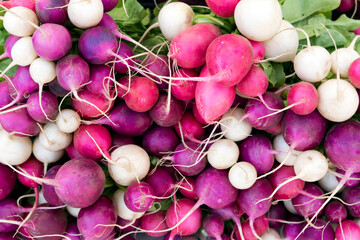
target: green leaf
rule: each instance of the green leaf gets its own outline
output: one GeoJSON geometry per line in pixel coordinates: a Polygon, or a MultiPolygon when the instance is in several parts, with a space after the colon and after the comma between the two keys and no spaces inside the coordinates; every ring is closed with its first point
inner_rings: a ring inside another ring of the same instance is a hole
{"type": "MultiPolygon", "coordinates": [[[[328,32],[326,31],[325,31],[315,40],[315,43],[317,46],[321,46],[325,48],[334,47],[334,44],[328,32]]],[[[335,41],[337,47],[341,47],[346,45],[347,44],[347,40],[339,31],[332,29],[328,29],[332,37],[335,41]]]]}
{"type": "Polygon", "coordinates": [[[284,72],[283,65],[280,63],[274,63],[273,61],[272,66],[272,70],[270,75],[268,75],[269,81],[269,87],[272,88],[276,88],[280,87],[285,83],[286,77],[285,73],[284,72]]]}
{"type": "Polygon", "coordinates": [[[135,24],[141,22],[148,14],[147,12],[140,3],[135,0],[127,0],[125,3],[125,9],[124,6],[120,8],[116,8],[109,12],[109,14],[114,20],[119,22],[121,26],[127,26],[135,24]]]}
{"type": "MultiPolygon", "coordinates": [[[[321,33],[325,31],[325,29],[323,25],[325,25],[326,21],[326,19],[325,15],[321,14],[317,14],[315,15],[314,15],[309,18],[305,19],[293,24],[295,28],[300,28],[304,30],[308,35],[309,37],[316,36],[320,36],[321,33]]],[[[300,39],[298,40],[305,39],[305,35],[300,31],[298,31],[299,38],[300,39]]]]}
{"type": "Polygon", "coordinates": [[[326,26],[331,26],[329,27],[335,26],[347,31],[352,31],[360,27],[360,20],[352,19],[343,14],[337,20],[333,21],[329,19],[327,19],[326,24],[326,26]]]}
{"type": "Polygon", "coordinates": [[[326,12],[331,11],[337,8],[340,4],[340,0],[286,0],[282,6],[282,8],[283,18],[291,23],[293,23],[301,20],[317,12],[326,12]]]}

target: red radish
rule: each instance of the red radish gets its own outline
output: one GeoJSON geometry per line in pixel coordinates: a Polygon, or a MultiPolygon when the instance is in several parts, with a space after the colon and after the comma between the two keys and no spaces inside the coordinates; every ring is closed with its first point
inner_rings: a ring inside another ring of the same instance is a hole
{"type": "Polygon", "coordinates": [[[189,77],[196,77],[200,75],[194,70],[186,69],[179,69],[181,70],[175,72],[172,77],[179,78],[179,77],[184,79],[182,80],[174,80],[170,83],[172,84],[171,88],[171,92],[174,97],[180,100],[184,101],[193,99],[195,96],[195,91],[197,83],[194,81],[187,81],[186,78],[189,77]]]}
{"type": "Polygon", "coordinates": [[[259,67],[255,65],[253,65],[250,69],[248,73],[246,75],[236,86],[237,90],[244,96],[249,97],[258,97],[264,94],[268,86],[268,78],[264,71],[259,67]]]}
{"type": "Polygon", "coordinates": [[[175,176],[167,169],[163,167],[157,167],[156,169],[152,169],[146,177],[145,180],[153,189],[154,193],[153,195],[157,197],[158,201],[164,200],[171,196],[173,190],[175,185],[175,176]]]}
{"type": "Polygon", "coordinates": [[[167,231],[162,232],[159,231],[165,230],[169,227],[167,226],[166,221],[166,211],[160,211],[152,212],[148,213],[141,217],[140,222],[140,228],[145,230],[145,233],[150,236],[155,237],[160,237],[166,235],[167,231]],[[160,232],[154,232],[154,233],[151,231],[158,231],[160,232]]]}
{"type": "Polygon", "coordinates": [[[349,220],[345,220],[347,221],[344,221],[336,227],[335,234],[337,240],[347,240],[356,239],[360,238],[360,227],[356,222],[349,220]]]}
{"type": "Polygon", "coordinates": [[[195,190],[195,186],[196,178],[194,177],[186,177],[186,180],[185,178],[180,182],[179,183],[179,190],[182,195],[189,199],[196,201],[198,200],[198,198],[197,194],[195,190]]]}
{"type": "Polygon", "coordinates": [[[253,47],[254,55],[254,63],[257,63],[264,59],[265,55],[265,47],[263,43],[261,42],[250,40],[249,41],[253,47]]]}
{"type": "Polygon", "coordinates": [[[222,17],[230,17],[234,16],[234,11],[236,6],[240,0],[228,0],[220,2],[213,0],[206,0],[207,5],[208,5],[212,12],[222,17]]]}
{"type": "Polygon", "coordinates": [[[291,87],[287,96],[288,104],[293,107],[291,107],[291,110],[300,115],[305,115],[310,113],[315,110],[318,104],[319,100],[319,98],[318,93],[316,89],[312,84],[305,82],[298,82],[291,87]]]}
{"type": "Polygon", "coordinates": [[[360,58],[357,58],[357,59],[353,61],[349,68],[348,73],[348,77],[350,81],[355,87],[360,88],[360,73],[359,69],[360,63],[360,58]]]}

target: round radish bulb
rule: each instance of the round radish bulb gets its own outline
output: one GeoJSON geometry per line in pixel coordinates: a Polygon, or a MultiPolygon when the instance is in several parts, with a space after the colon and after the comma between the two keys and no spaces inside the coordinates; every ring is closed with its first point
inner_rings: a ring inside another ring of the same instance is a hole
{"type": "Polygon", "coordinates": [[[173,190],[175,185],[175,177],[167,168],[161,167],[157,167],[155,171],[154,170],[154,169],[150,171],[148,175],[146,176],[145,181],[146,182],[151,186],[154,191],[154,196],[158,197],[158,201],[162,201],[171,196],[173,190]]]}
{"type": "Polygon", "coordinates": [[[314,182],[319,180],[325,176],[327,172],[328,168],[328,162],[325,156],[318,151],[314,150],[308,150],[303,152],[302,152],[297,158],[294,165],[294,170],[297,176],[302,180],[308,182],[314,182]]]}
{"type": "Polygon", "coordinates": [[[356,50],[355,52],[354,47],[352,43],[349,47],[345,48],[341,48],[334,51],[331,55],[331,70],[334,74],[338,74],[336,73],[339,72],[341,78],[348,78],[348,75],[349,69],[351,65],[354,61],[360,57],[360,55],[356,50]]]}
{"type": "Polygon", "coordinates": [[[116,210],[119,217],[125,220],[129,220],[131,221],[140,218],[146,212],[135,212],[130,210],[126,205],[124,199],[125,192],[123,190],[119,189],[115,191],[112,198],[115,205],[116,210]]]}
{"type": "Polygon", "coordinates": [[[168,103],[167,102],[167,94],[163,94],[159,95],[157,103],[150,109],[149,113],[153,121],[158,125],[162,127],[169,127],[173,126],[179,122],[184,112],[184,105],[182,101],[178,100],[175,98],[171,98],[170,101],[169,105],[169,109],[167,110],[168,103]]]}
{"type": "Polygon", "coordinates": [[[23,37],[17,41],[13,46],[12,50],[11,51],[11,55],[13,59],[14,64],[16,64],[20,66],[27,66],[31,64],[37,57],[37,55],[34,49],[31,37],[23,37]]]}
{"type": "MultiPolygon", "coordinates": [[[[319,186],[324,190],[324,191],[329,192],[333,191],[337,186],[339,183],[339,182],[334,174],[329,171],[328,171],[325,176],[318,181],[319,186]]],[[[342,191],[343,187],[342,189],[338,192],[342,191]]]]}
{"type": "Polygon", "coordinates": [[[79,213],[81,209],[82,208],[76,208],[68,206],[66,206],[66,208],[69,214],[74,217],[77,218],[79,213]]]}
{"type": "Polygon", "coordinates": [[[279,233],[275,230],[271,228],[269,228],[262,236],[261,234],[261,238],[264,240],[276,240],[281,239],[279,233]]]}
{"type": "MultiPolygon", "coordinates": [[[[43,194],[46,201],[47,202],[52,205],[55,206],[59,206],[64,205],[64,204],[56,194],[54,186],[45,184],[43,184],[42,187],[43,194]]],[[[44,178],[49,179],[53,179],[55,178],[57,173],[61,167],[61,165],[55,165],[48,170],[45,175],[44,178]]]]}
{"type": "Polygon", "coordinates": [[[207,156],[208,161],[212,167],[216,168],[217,169],[225,169],[229,168],[234,165],[237,161],[239,157],[239,149],[235,142],[227,139],[220,139],[211,145],[208,151],[207,156]]]}
{"type": "Polygon", "coordinates": [[[64,132],[65,133],[71,133],[76,131],[79,127],[81,123],[80,115],[75,111],[71,109],[63,109],[58,115],[56,119],[56,123],[60,131],[64,132]]]}
{"type": "Polygon", "coordinates": [[[205,232],[209,235],[213,237],[220,237],[224,230],[224,223],[222,219],[219,215],[208,215],[204,220],[203,224],[205,232]]]}
{"type": "Polygon", "coordinates": [[[231,108],[228,112],[223,115],[220,121],[221,123],[221,129],[224,133],[225,138],[226,138],[233,141],[240,141],[245,139],[249,136],[250,136],[252,129],[252,127],[249,122],[245,119],[241,120],[245,114],[244,110],[240,108],[231,108]]]}
{"type": "Polygon", "coordinates": [[[102,1],[104,8],[104,12],[108,12],[115,8],[117,5],[119,0],[102,0],[102,1]]]}
{"type": "Polygon", "coordinates": [[[198,174],[203,171],[206,166],[206,159],[202,153],[201,152],[202,148],[200,144],[188,141],[187,142],[179,144],[176,148],[174,152],[173,159],[173,164],[176,169],[184,175],[187,176],[194,176],[198,174]]]}
{"type": "Polygon", "coordinates": [[[350,220],[346,220],[342,222],[340,223],[342,224],[337,225],[335,232],[336,239],[339,240],[343,240],[360,239],[360,226],[355,222],[350,220]]]}
{"type": "MultiPolygon", "coordinates": [[[[315,214],[325,201],[325,199],[321,198],[315,198],[323,195],[323,192],[317,185],[309,183],[306,183],[303,190],[304,191],[309,194],[310,194],[310,196],[302,194],[297,195],[296,197],[291,200],[292,203],[294,207],[298,213],[299,214],[304,217],[311,217],[315,214]]],[[[320,213],[321,214],[322,210],[320,213]]]]}
{"type": "Polygon", "coordinates": [[[0,179],[2,179],[2,181],[0,183],[0,200],[2,200],[6,198],[13,190],[16,184],[16,175],[14,171],[7,166],[0,164],[0,179]]]}
{"type": "Polygon", "coordinates": [[[50,23],[65,24],[68,19],[67,11],[67,7],[63,7],[66,5],[68,1],[66,0],[36,0],[35,3],[36,14],[41,22],[44,23],[50,23]]]}
{"type": "Polygon", "coordinates": [[[328,51],[324,48],[320,46],[311,46],[302,50],[298,53],[294,59],[294,67],[296,75],[302,80],[308,82],[313,83],[321,81],[327,76],[330,71],[331,67],[331,56],[328,51]]]}
{"type": "Polygon", "coordinates": [[[41,85],[45,84],[50,82],[56,78],[56,66],[54,62],[46,60],[42,58],[36,58],[30,65],[29,71],[32,78],[35,82],[41,85]]]}
{"type": "Polygon", "coordinates": [[[287,161],[283,164],[289,166],[293,166],[297,157],[301,152],[300,151],[292,150],[288,158],[286,160],[286,155],[287,155],[290,148],[289,146],[284,139],[283,135],[281,134],[280,134],[276,136],[273,141],[273,146],[274,150],[281,152],[283,153],[279,153],[275,154],[275,159],[280,163],[281,163],[285,160],[287,161]]]}
{"type": "Polygon", "coordinates": [[[72,140],[72,135],[70,134],[65,133],[61,131],[60,130],[55,123],[50,122],[44,125],[43,131],[39,135],[39,140],[41,145],[45,148],[50,151],[59,151],[66,148],[71,142],[72,140]]]}
{"type": "Polygon", "coordinates": [[[34,25],[38,25],[39,23],[38,19],[34,11],[33,11],[28,8],[20,6],[15,7],[11,8],[11,10],[7,10],[4,16],[3,20],[3,24],[6,31],[13,35],[21,37],[30,36],[33,34],[36,29],[29,22],[33,23],[34,25]],[[27,21],[23,20],[26,19],[27,21]]]}
{"type": "Polygon", "coordinates": [[[234,16],[235,22],[237,27],[241,34],[250,39],[256,41],[264,41],[269,39],[273,37],[278,31],[281,25],[282,21],[282,13],[280,5],[277,0],[241,0],[237,5],[235,9],[234,16]]]}
{"type": "Polygon", "coordinates": [[[56,96],[51,93],[52,92],[45,91],[40,94],[40,92],[36,92],[31,95],[30,96],[27,101],[27,110],[30,116],[35,120],[40,123],[45,123],[54,120],[57,114],[58,110],[58,102],[56,96]]]}
{"type": "Polygon", "coordinates": [[[148,183],[144,182],[137,183],[137,182],[132,184],[127,188],[125,192],[124,199],[126,206],[131,210],[135,212],[145,212],[149,210],[152,206],[154,202],[155,199],[153,198],[154,194],[154,190],[152,188],[148,183]]]}
{"type": "Polygon", "coordinates": [[[192,25],[194,15],[195,15],[193,10],[188,4],[181,2],[172,2],[164,5],[161,9],[158,16],[158,21],[160,29],[163,35],[169,40],[171,40],[177,35],[184,30],[192,25]]]}
{"type": "Polygon", "coordinates": [[[325,210],[325,215],[326,217],[329,221],[334,223],[338,223],[345,220],[347,216],[347,212],[346,208],[342,203],[335,201],[333,201],[326,205],[325,210]]]}
{"type": "Polygon", "coordinates": [[[257,173],[255,168],[251,163],[245,162],[238,162],[231,167],[228,175],[230,183],[236,188],[239,189],[247,189],[251,187],[255,182],[257,177],[257,173]]]}
{"type": "Polygon", "coordinates": [[[284,205],[287,210],[288,211],[293,214],[298,214],[294,206],[295,205],[293,205],[291,200],[287,200],[283,201],[284,203],[284,205]]]}
{"type": "Polygon", "coordinates": [[[360,88],[360,70],[359,72],[360,66],[360,58],[356,58],[351,64],[348,71],[348,77],[350,81],[356,88],[360,88]]]}
{"type": "Polygon", "coordinates": [[[240,0],[226,0],[219,2],[221,1],[213,0],[206,0],[206,3],[210,9],[210,10],[216,14],[221,17],[230,17],[234,16],[234,11],[236,6],[240,0]]]}
{"type": "Polygon", "coordinates": [[[360,193],[360,187],[359,186],[348,188],[346,188],[342,193],[341,198],[347,205],[347,209],[350,215],[356,218],[359,218],[360,216],[360,205],[358,197],[360,193]]]}
{"type": "Polygon", "coordinates": [[[115,163],[109,163],[108,165],[109,173],[113,180],[117,183],[123,186],[128,186],[135,182],[144,178],[148,173],[150,166],[150,159],[146,151],[140,147],[136,145],[132,144],[128,144],[117,148],[111,153],[111,160],[115,163]]]}
{"type": "Polygon", "coordinates": [[[4,164],[5,165],[9,164],[12,165],[18,165],[23,163],[31,156],[32,150],[32,142],[30,138],[28,137],[21,137],[13,135],[11,135],[4,130],[0,130],[0,163],[4,164]]]}
{"type": "Polygon", "coordinates": [[[330,79],[321,84],[318,88],[319,102],[317,108],[321,115],[325,118],[331,121],[336,122],[343,122],[351,118],[356,112],[358,108],[359,104],[359,98],[355,88],[348,82],[344,80],[338,79],[330,79]]]}
{"type": "MultiPolygon", "coordinates": [[[[160,232],[167,229],[168,229],[168,227],[165,220],[166,218],[166,211],[160,210],[161,211],[157,211],[149,213],[141,217],[140,222],[140,228],[145,230],[147,235],[154,237],[161,237],[165,235],[166,235],[167,231],[160,232]],[[156,232],[156,231],[160,231],[159,232],[156,232]],[[155,231],[155,232],[153,232],[151,231],[155,231]]],[[[120,231],[123,232],[123,230],[120,231]]]]}
{"type": "Polygon", "coordinates": [[[33,153],[36,158],[43,163],[52,163],[56,162],[61,159],[65,152],[65,150],[64,149],[57,151],[50,151],[43,147],[40,142],[39,137],[36,137],[33,143],[33,153]]]}
{"type": "Polygon", "coordinates": [[[87,1],[79,0],[70,0],[68,6],[67,10],[68,16],[71,22],[77,27],[84,29],[96,26],[101,20],[104,12],[104,7],[101,0],[91,0],[87,1]]]}
{"type": "Polygon", "coordinates": [[[254,54],[254,63],[260,62],[260,61],[264,59],[265,55],[265,47],[263,43],[264,42],[252,41],[254,40],[249,40],[253,48],[254,54]]]}
{"type": "Polygon", "coordinates": [[[353,8],[355,4],[353,0],[341,0],[340,3],[340,4],[336,10],[340,11],[341,12],[345,12],[349,11],[353,8]]]}
{"type": "Polygon", "coordinates": [[[270,39],[264,42],[264,45],[266,50],[265,57],[270,59],[275,62],[284,62],[291,61],[295,58],[297,51],[299,43],[299,38],[297,33],[292,24],[285,20],[282,20],[281,26],[276,34],[270,39]]]}
{"type": "Polygon", "coordinates": [[[319,100],[319,98],[318,93],[316,89],[312,84],[305,82],[298,82],[293,85],[290,89],[287,96],[287,100],[289,105],[295,105],[291,107],[291,110],[300,115],[306,115],[310,113],[315,110],[318,104],[319,100]]]}

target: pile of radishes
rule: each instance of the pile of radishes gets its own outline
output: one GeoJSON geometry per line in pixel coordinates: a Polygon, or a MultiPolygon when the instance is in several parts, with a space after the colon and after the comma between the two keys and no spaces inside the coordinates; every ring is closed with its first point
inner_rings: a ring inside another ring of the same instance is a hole
{"type": "MultiPolygon", "coordinates": [[[[315,6],[302,9],[302,16],[292,15],[292,20],[287,21],[289,5],[300,7],[301,0],[206,0],[207,6],[192,6],[182,2],[168,2],[157,5],[152,14],[134,0],[127,0],[124,6],[116,0],[11,0],[0,4],[5,12],[1,18],[7,36],[1,57],[1,61],[0,105],[0,239],[84,239],[88,240],[127,239],[144,239],[146,235],[166,239],[311,240],[326,239],[349,240],[360,239],[360,124],[359,119],[360,55],[356,50],[357,37],[349,31],[360,27],[360,21],[341,16],[339,21],[315,6]],[[150,44],[154,36],[162,38],[162,44],[150,44]],[[341,39],[338,34],[343,34],[346,42],[337,46],[341,39]],[[124,26],[127,31],[123,33],[118,26],[124,26]]],[[[340,0],[328,0],[330,6],[339,7],[340,0]]]]}

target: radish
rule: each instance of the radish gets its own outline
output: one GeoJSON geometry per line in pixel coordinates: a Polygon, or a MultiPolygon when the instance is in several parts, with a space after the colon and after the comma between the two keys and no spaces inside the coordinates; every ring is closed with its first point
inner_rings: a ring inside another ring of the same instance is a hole
{"type": "MultiPolygon", "coordinates": [[[[56,194],[54,186],[45,184],[42,185],[42,190],[44,198],[46,201],[48,203],[54,206],[60,206],[64,205],[64,204],[56,194]]],[[[47,179],[53,179],[55,178],[57,173],[61,167],[61,165],[56,165],[52,167],[51,167],[46,173],[44,177],[47,179]]]]}
{"type": "Polygon", "coordinates": [[[336,239],[340,240],[357,239],[360,237],[360,227],[356,222],[349,220],[347,220],[340,223],[336,228],[335,233],[336,239]]]}
{"type": "Polygon", "coordinates": [[[168,40],[172,40],[176,36],[192,25],[194,15],[195,15],[193,10],[188,4],[181,2],[172,2],[163,6],[160,11],[158,17],[158,25],[162,33],[168,40]]]}
{"type": "Polygon", "coordinates": [[[76,131],[79,127],[81,123],[80,115],[75,111],[71,109],[65,109],[60,112],[59,113],[56,118],[56,124],[60,131],[61,131],[65,133],[71,133],[76,131]]]}
{"type": "Polygon", "coordinates": [[[59,151],[66,148],[71,142],[72,140],[72,135],[61,131],[60,130],[55,123],[48,122],[50,123],[46,123],[43,129],[43,130],[44,131],[39,134],[39,139],[40,143],[43,147],[49,151],[59,151]]]}
{"type": "Polygon", "coordinates": [[[16,175],[14,171],[7,166],[3,165],[5,164],[0,164],[0,177],[4,180],[0,182],[0,200],[6,199],[8,195],[12,192],[15,187],[16,183],[16,175]]]}
{"type": "Polygon", "coordinates": [[[341,78],[348,78],[348,75],[349,69],[351,65],[356,59],[360,57],[360,54],[355,51],[354,48],[356,41],[359,37],[355,37],[351,43],[347,48],[343,48],[337,49],[331,54],[331,71],[335,74],[339,73],[341,78]]]}
{"type": "Polygon", "coordinates": [[[359,88],[360,86],[360,73],[358,69],[359,69],[360,58],[356,58],[351,64],[348,70],[348,77],[352,85],[353,85],[357,88],[359,88]]]}
{"type": "Polygon", "coordinates": [[[217,239],[222,239],[221,236],[224,230],[224,223],[220,216],[216,215],[209,215],[205,218],[203,223],[205,232],[209,235],[216,238],[217,239]]]}
{"type": "Polygon", "coordinates": [[[102,1],[104,8],[104,12],[106,12],[110,11],[116,7],[118,3],[118,0],[102,0],[102,1]]]}
{"type": "Polygon", "coordinates": [[[20,37],[13,35],[9,35],[4,44],[4,53],[0,55],[0,59],[2,59],[8,57],[11,59],[12,59],[11,54],[11,50],[13,46],[16,42],[16,41],[20,39],[20,37]]]}
{"type": "Polygon", "coordinates": [[[231,167],[228,174],[230,183],[236,188],[239,189],[247,189],[251,187],[255,182],[257,178],[257,172],[255,168],[251,163],[245,162],[238,162],[231,167]]]}
{"type": "Polygon", "coordinates": [[[27,107],[26,107],[29,114],[33,119],[40,123],[45,123],[49,121],[53,121],[55,118],[57,114],[58,110],[58,104],[56,96],[51,93],[47,91],[43,91],[45,92],[42,92],[42,97],[40,97],[40,92],[33,93],[28,99],[26,103],[27,107]]]}
{"type": "Polygon", "coordinates": [[[341,122],[345,121],[349,119],[354,115],[357,110],[359,103],[359,99],[355,88],[348,82],[344,80],[340,79],[330,79],[321,84],[318,88],[319,102],[317,108],[321,115],[327,119],[334,122],[341,122]]]}
{"type": "Polygon", "coordinates": [[[149,170],[150,166],[150,160],[148,155],[145,150],[136,145],[130,144],[116,148],[111,154],[111,158],[112,162],[108,164],[109,173],[113,180],[117,183],[124,186],[128,186],[134,183],[143,179],[147,174],[149,170]]]}
{"type": "Polygon", "coordinates": [[[304,239],[324,239],[335,240],[335,236],[334,231],[331,225],[328,225],[328,224],[325,220],[321,219],[317,219],[311,227],[307,228],[301,236],[304,239]]]}
{"type": "MultiPolygon", "coordinates": [[[[350,175],[349,180],[347,180],[344,184],[345,187],[350,187],[357,186],[360,182],[360,173],[358,172],[357,172],[350,175]]],[[[342,170],[337,168],[336,170],[336,174],[341,174],[337,176],[337,180],[339,181],[342,179],[339,177],[343,177],[345,173],[346,172],[342,170]]]]}
{"type": "Polygon", "coordinates": [[[221,2],[222,3],[212,0],[206,0],[206,4],[209,6],[210,10],[216,14],[221,17],[230,17],[234,16],[234,11],[236,6],[240,0],[228,0],[221,2]]]}
{"type": "Polygon", "coordinates": [[[140,218],[146,212],[134,212],[132,211],[128,208],[127,207],[124,201],[124,196],[125,192],[123,190],[119,189],[115,191],[112,198],[116,209],[117,215],[121,218],[125,220],[134,220],[140,218]]]}
{"type": "Polygon", "coordinates": [[[347,216],[347,212],[346,208],[342,203],[335,201],[333,201],[326,205],[325,210],[325,215],[327,219],[331,222],[337,223],[341,222],[345,220],[347,216]]]}
{"type": "Polygon", "coordinates": [[[234,16],[235,22],[237,27],[241,34],[250,39],[256,41],[264,41],[269,39],[273,37],[278,31],[281,26],[282,20],[282,14],[280,4],[275,0],[241,0],[237,5],[235,9],[234,16]]]}
{"type": "Polygon", "coordinates": [[[138,183],[136,182],[132,184],[126,189],[124,196],[124,201],[126,206],[131,210],[135,212],[145,212],[149,210],[153,205],[155,200],[154,197],[154,191],[150,184],[143,182],[138,183]]]}
{"type": "Polygon", "coordinates": [[[224,136],[228,139],[234,141],[240,141],[247,138],[250,134],[252,130],[252,126],[249,123],[244,117],[245,113],[243,109],[239,108],[231,108],[228,112],[223,115],[221,121],[220,120],[221,125],[221,129],[224,133],[224,136]]]}
{"type": "Polygon", "coordinates": [[[295,57],[298,49],[299,41],[299,37],[292,24],[285,20],[282,20],[281,25],[277,32],[273,37],[268,40],[264,41],[264,45],[266,50],[265,53],[265,57],[275,62],[283,62],[292,61],[295,57]]]}
{"type": "Polygon", "coordinates": [[[276,136],[273,141],[273,146],[274,150],[279,151],[277,152],[279,153],[275,154],[275,158],[278,162],[288,166],[293,166],[297,157],[301,152],[299,151],[294,150],[290,151],[290,155],[288,156],[287,157],[290,148],[289,146],[284,139],[283,135],[281,134],[280,134],[276,136]]]}
{"type": "Polygon", "coordinates": [[[254,63],[258,63],[262,60],[264,59],[266,50],[264,45],[263,42],[255,41],[249,39],[249,41],[251,44],[253,48],[254,54],[254,63]]]}
{"type": "Polygon", "coordinates": [[[148,130],[145,134],[142,141],[142,145],[147,152],[151,155],[157,156],[160,157],[165,155],[175,150],[176,146],[178,145],[180,141],[178,137],[173,128],[167,127],[169,128],[166,128],[158,126],[154,126],[153,128],[148,130]]]}
{"type": "Polygon", "coordinates": [[[24,37],[32,35],[36,29],[35,27],[38,27],[39,21],[34,11],[33,11],[28,8],[20,6],[15,6],[17,7],[14,7],[9,10],[7,10],[3,18],[3,24],[6,31],[13,35],[20,37],[24,37]]]}
{"type": "MultiPolygon", "coordinates": [[[[336,176],[330,171],[328,171],[325,176],[318,181],[319,186],[324,190],[324,191],[329,192],[333,191],[339,183],[336,176]]],[[[340,192],[343,190],[341,189],[338,191],[340,192]]]]}
{"type": "Polygon", "coordinates": [[[31,117],[26,109],[22,106],[18,107],[16,107],[13,109],[2,111],[0,117],[0,123],[3,129],[9,133],[19,136],[37,136],[40,132],[40,128],[38,123],[31,117]],[[19,124],[15,121],[21,121],[21,124],[19,124]]]}
{"type": "Polygon", "coordinates": [[[187,198],[192,200],[196,201],[199,199],[197,194],[195,190],[195,187],[196,177],[186,177],[188,178],[184,179],[178,183],[179,185],[179,190],[182,195],[187,198]]]}
{"type": "Polygon", "coordinates": [[[33,143],[33,150],[32,150],[35,157],[40,161],[46,165],[47,164],[56,162],[61,159],[65,152],[64,150],[54,151],[50,151],[43,147],[40,142],[39,137],[36,137],[33,143]]]}
{"type": "Polygon", "coordinates": [[[347,203],[346,206],[348,211],[350,215],[356,218],[359,218],[360,216],[360,205],[359,203],[358,196],[360,192],[360,188],[357,186],[355,187],[347,188],[346,187],[342,193],[341,198],[343,200],[347,203]]]}
{"type": "Polygon", "coordinates": [[[265,72],[259,67],[255,65],[253,65],[250,69],[249,71],[243,79],[236,85],[236,89],[240,92],[239,93],[245,97],[258,97],[262,100],[262,95],[265,93],[268,86],[268,82],[269,82],[268,78],[265,72]]]}
{"type": "Polygon", "coordinates": [[[171,98],[169,102],[167,102],[167,95],[163,94],[160,94],[157,102],[149,112],[152,119],[155,123],[162,127],[169,127],[173,126],[179,122],[184,112],[184,104],[180,101],[174,98],[171,98]]]}
{"type": "Polygon", "coordinates": [[[310,113],[315,110],[318,105],[319,99],[318,93],[316,89],[312,84],[305,82],[298,82],[293,85],[290,89],[287,96],[287,99],[289,106],[292,106],[291,109],[293,111],[297,114],[301,115],[305,115],[310,113]]]}
{"type": "Polygon", "coordinates": [[[189,77],[196,77],[200,75],[194,70],[186,69],[180,69],[173,74],[173,77],[177,78],[179,77],[184,79],[182,80],[174,80],[172,81],[171,92],[174,97],[178,99],[183,101],[190,100],[194,98],[195,98],[195,91],[197,83],[193,81],[187,81],[186,78],[189,77]]]}
{"type": "Polygon", "coordinates": [[[17,165],[21,164],[27,160],[30,156],[32,152],[32,143],[29,137],[21,137],[13,135],[11,135],[4,130],[2,130],[4,129],[0,130],[0,161],[2,164],[9,165],[17,165]]]}
{"type": "Polygon", "coordinates": [[[228,139],[220,139],[211,145],[207,153],[207,159],[211,166],[217,169],[225,169],[229,168],[234,165],[237,161],[239,157],[239,152],[240,154],[239,148],[234,141],[232,141],[228,139]]]}
{"type": "Polygon", "coordinates": [[[140,225],[139,227],[144,230],[147,235],[154,237],[161,237],[167,234],[167,231],[161,232],[162,230],[166,230],[168,227],[166,223],[166,211],[160,210],[161,211],[150,212],[142,216],[140,220],[140,225]],[[151,231],[158,231],[160,232],[154,233],[151,231]]]}
{"type": "Polygon", "coordinates": [[[299,178],[304,181],[309,182],[314,182],[319,180],[324,177],[327,172],[328,168],[328,162],[326,158],[323,154],[318,151],[314,150],[307,150],[298,155],[294,165],[294,170],[298,178],[299,178]]]}
{"type": "Polygon", "coordinates": [[[72,23],[77,27],[84,29],[96,26],[101,20],[104,11],[104,7],[101,0],[92,0],[88,1],[78,0],[70,0],[67,9],[68,16],[71,22],[72,23]]]}
{"type": "Polygon", "coordinates": [[[68,1],[66,0],[39,0],[35,1],[35,6],[36,14],[41,22],[44,23],[48,23],[65,24],[68,19],[67,12],[67,7],[65,7],[68,1]]]}
{"type": "Polygon", "coordinates": [[[47,60],[52,61],[58,60],[65,56],[70,50],[72,46],[72,38],[68,29],[61,25],[52,23],[46,23],[42,25],[41,24],[40,28],[35,31],[33,35],[32,40],[35,52],[41,57],[47,60]],[[55,49],[54,46],[58,46],[55,49]]]}
{"type": "MultiPolygon", "coordinates": [[[[153,194],[157,199],[157,201],[161,201],[166,199],[170,197],[175,186],[175,177],[167,168],[161,167],[157,167],[156,169],[152,169],[148,174],[145,179],[145,182],[149,184],[152,188],[154,192],[154,194],[153,194]]],[[[181,192],[181,187],[180,190],[181,192]]]]}
{"type": "Polygon", "coordinates": [[[296,210],[301,216],[309,218],[310,217],[316,216],[316,214],[317,214],[321,213],[321,209],[322,205],[325,201],[325,200],[320,198],[316,198],[316,197],[324,195],[322,191],[317,185],[309,183],[306,183],[303,190],[306,193],[310,194],[309,196],[301,193],[291,200],[296,210]]]}
{"type": "Polygon", "coordinates": [[[196,119],[190,111],[186,111],[181,118],[177,125],[175,125],[175,130],[180,138],[185,140],[185,141],[189,140],[194,142],[201,143],[201,141],[198,141],[203,138],[205,134],[205,130],[203,125],[199,122],[196,119]]]}
{"type": "Polygon", "coordinates": [[[11,8],[18,6],[22,6],[30,9],[34,11],[35,11],[35,0],[13,0],[9,1],[4,1],[0,2],[0,5],[10,9],[11,8]]]}
{"type": "Polygon", "coordinates": [[[115,77],[110,67],[109,67],[105,65],[91,65],[90,68],[89,84],[86,85],[86,89],[95,94],[101,93],[105,96],[110,99],[112,94],[113,81],[114,81],[115,77]]]}

